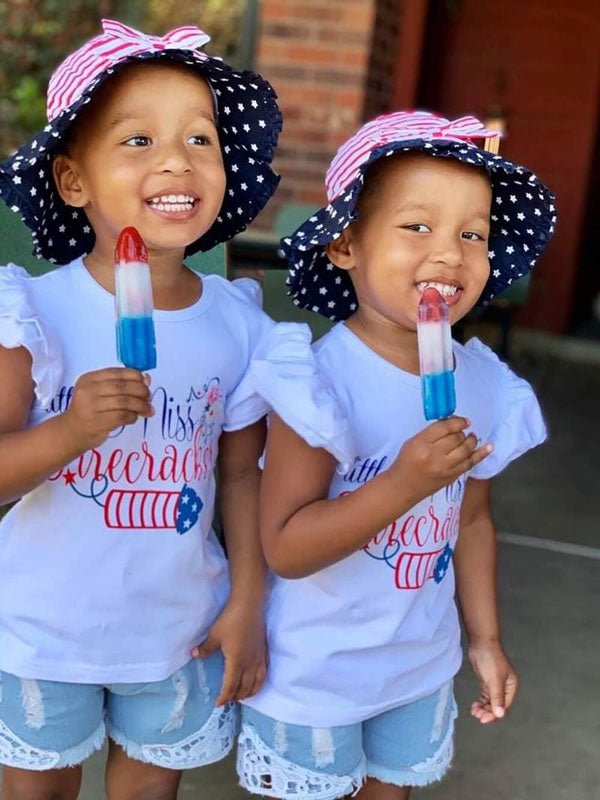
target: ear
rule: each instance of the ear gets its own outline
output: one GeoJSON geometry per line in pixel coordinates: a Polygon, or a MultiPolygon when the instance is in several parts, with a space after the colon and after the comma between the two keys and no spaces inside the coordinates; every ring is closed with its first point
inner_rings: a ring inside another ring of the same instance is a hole
{"type": "Polygon", "coordinates": [[[333,264],[341,269],[350,270],[355,267],[351,226],[347,226],[338,237],[326,245],[326,252],[329,259],[333,264]]]}
{"type": "Polygon", "coordinates": [[[63,201],[70,206],[82,208],[87,205],[89,198],[86,190],[76,162],[67,155],[61,154],[55,157],[53,164],[53,175],[57,189],[63,201]]]}

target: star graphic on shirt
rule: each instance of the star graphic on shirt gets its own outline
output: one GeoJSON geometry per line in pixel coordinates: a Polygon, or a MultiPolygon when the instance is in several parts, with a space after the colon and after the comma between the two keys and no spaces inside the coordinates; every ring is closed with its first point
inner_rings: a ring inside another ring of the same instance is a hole
{"type": "Polygon", "coordinates": [[[75,474],[72,470],[67,469],[63,476],[65,481],[65,485],[73,485],[75,482],[75,474]]]}
{"type": "Polygon", "coordinates": [[[449,567],[452,558],[453,550],[448,543],[437,560],[434,570],[434,581],[439,584],[443,579],[449,567]]]}
{"type": "Polygon", "coordinates": [[[192,528],[198,520],[200,512],[202,511],[203,503],[195,491],[190,486],[185,485],[182,490],[179,501],[177,511],[176,529],[179,534],[184,534],[192,528]]]}

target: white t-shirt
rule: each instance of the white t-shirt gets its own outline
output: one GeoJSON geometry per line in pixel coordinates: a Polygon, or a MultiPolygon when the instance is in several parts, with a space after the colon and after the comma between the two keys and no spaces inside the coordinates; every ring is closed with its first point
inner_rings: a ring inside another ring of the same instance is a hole
{"type": "MultiPolygon", "coordinates": [[[[378,534],[366,548],[302,580],[275,578],[268,604],[267,621],[270,646],[270,669],[263,689],[246,703],[283,722],[318,727],[352,724],[432,693],[457,672],[461,663],[460,632],[456,606],[452,556],[459,530],[459,515],[466,479],[465,475],[449,487],[433,494],[378,534]]],[[[334,477],[328,495],[333,498],[356,489],[392,465],[403,443],[425,427],[419,376],[402,371],[372,351],[342,323],[315,345],[316,360],[325,378],[334,384],[342,407],[349,418],[355,462],[334,477]]],[[[495,475],[513,459],[545,439],[545,427],[536,398],[528,384],[515,376],[486,346],[473,339],[465,347],[455,343],[457,413],[468,417],[481,440],[495,445],[494,453],[470,472],[471,477],[484,479],[495,475]]],[[[303,436],[314,427],[308,403],[302,420],[288,422],[303,436]]],[[[255,388],[268,393],[264,378],[254,374],[255,388]]]]}
{"type": "MultiPolygon", "coordinates": [[[[218,276],[206,276],[200,300],[183,310],[155,312],[158,365],[152,374],[153,417],[114,431],[103,445],[85,453],[24,497],[0,523],[0,669],[27,678],[96,683],[160,681],[189,661],[191,647],[201,642],[229,596],[227,559],[212,529],[215,492],[214,470],[221,432],[242,429],[263,417],[268,407],[244,378],[255,345],[274,324],[243,291],[218,276]]],[[[76,379],[83,373],[116,365],[114,298],[93,279],[79,259],[42,277],[32,278],[14,266],[0,269],[0,344],[9,347],[24,345],[32,354],[36,396],[27,425],[34,426],[67,408],[76,379]]]]}

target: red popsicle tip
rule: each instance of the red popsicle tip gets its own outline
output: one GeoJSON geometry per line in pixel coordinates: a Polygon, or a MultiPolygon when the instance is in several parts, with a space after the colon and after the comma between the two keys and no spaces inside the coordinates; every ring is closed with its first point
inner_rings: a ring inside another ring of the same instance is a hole
{"type": "Polygon", "coordinates": [[[141,236],[135,227],[130,226],[125,228],[121,231],[117,240],[115,252],[115,262],[138,263],[147,263],[148,259],[148,253],[147,248],[141,236]]]}
{"type": "Polygon", "coordinates": [[[448,318],[448,306],[442,295],[434,287],[427,287],[423,293],[419,305],[419,317],[420,321],[439,322],[448,318]]]}

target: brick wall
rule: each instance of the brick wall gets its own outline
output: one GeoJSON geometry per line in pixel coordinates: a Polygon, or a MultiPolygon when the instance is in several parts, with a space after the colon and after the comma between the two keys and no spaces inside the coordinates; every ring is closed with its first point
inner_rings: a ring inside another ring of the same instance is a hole
{"type": "Polygon", "coordinates": [[[365,97],[363,107],[363,119],[369,119],[379,114],[392,110],[395,87],[395,68],[398,55],[398,46],[403,0],[379,0],[376,7],[371,40],[371,52],[367,76],[365,97]]]}
{"type": "Polygon", "coordinates": [[[324,203],[324,174],[338,146],[365,120],[365,114],[385,108],[386,96],[391,90],[392,25],[386,26],[383,5],[394,10],[403,0],[262,0],[260,25],[255,63],[258,71],[271,81],[277,91],[284,116],[284,129],[274,166],[283,178],[276,196],[256,222],[258,226],[270,227],[277,210],[284,204],[301,203],[319,206],[324,203]],[[372,56],[374,39],[378,43],[379,53],[372,56]]]}

